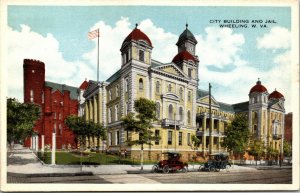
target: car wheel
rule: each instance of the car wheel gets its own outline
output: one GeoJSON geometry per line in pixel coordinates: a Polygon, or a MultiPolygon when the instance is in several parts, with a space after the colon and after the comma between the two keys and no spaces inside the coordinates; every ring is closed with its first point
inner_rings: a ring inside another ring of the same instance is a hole
{"type": "Polygon", "coordinates": [[[208,170],[210,171],[208,172],[214,172],[215,171],[215,167],[213,166],[209,166],[208,170]]]}
{"type": "Polygon", "coordinates": [[[155,164],[152,168],[152,172],[155,173],[159,172],[158,171],[158,166],[156,165],[155,164]]]}
{"type": "Polygon", "coordinates": [[[188,172],[188,167],[186,166],[185,165],[182,169],[183,174],[184,173],[188,172]]]}
{"type": "Polygon", "coordinates": [[[198,171],[204,171],[205,168],[203,164],[201,166],[200,164],[198,171]]]}
{"type": "Polygon", "coordinates": [[[231,165],[229,164],[226,165],[226,170],[230,169],[231,167],[231,165]]]}
{"type": "Polygon", "coordinates": [[[163,173],[169,173],[169,166],[167,165],[166,164],[163,168],[163,173]]]}
{"type": "Polygon", "coordinates": [[[216,167],[215,170],[215,172],[219,172],[220,170],[220,168],[216,167]]]}

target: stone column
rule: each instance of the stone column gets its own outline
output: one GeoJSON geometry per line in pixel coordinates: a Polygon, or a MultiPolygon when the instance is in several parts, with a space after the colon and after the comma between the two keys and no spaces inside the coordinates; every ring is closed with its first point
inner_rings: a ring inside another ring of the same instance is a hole
{"type": "Polygon", "coordinates": [[[52,145],[51,160],[51,165],[55,165],[55,158],[56,144],[56,133],[52,133],[52,145]]]}
{"type": "Polygon", "coordinates": [[[95,123],[99,122],[96,120],[98,120],[97,117],[98,111],[97,106],[96,95],[94,95],[93,98],[93,107],[94,111],[93,109],[94,116],[93,114],[94,121],[95,123]]]}
{"type": "Polygon", "coordinates": [[[203,136],[203,141],[202,139],[203,143],[203,153],[205,153],[206,147],[206,132],[205,134],[206,130],[206,116],[204,113],[203,121],[202,122],[203,134],[202,138],[203,136]]]}
{"type": "Polygon", "coordinates": [[[36,145],[35,150],[38,151],[39,149],[39,145],[38,136],[37,134],[35,139],[36,141],[36,145]]]}

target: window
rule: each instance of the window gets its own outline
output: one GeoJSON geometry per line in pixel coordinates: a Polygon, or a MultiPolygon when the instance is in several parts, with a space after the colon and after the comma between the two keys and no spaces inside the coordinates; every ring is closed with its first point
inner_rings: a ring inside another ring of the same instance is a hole
{"type": "Polygon", "coordinates": [[[156,93],[160,93],[160,82],[158,80],[156,83],[156,93]]]}
{"type": "Polygon", "coordinates": [[[173,106],[171,103],[169,106],[169,114],[168,119],[172,120],[173,118],[173,106]]]}
{"type": "Polygon", "coordinates": [[[191,102],[191,91],[188,91],[188,101],[191,102]]]}
{"type": "Polygon", "coordinates": [[[160,104],[158,101],[156,104],[156,118],[159,119],[160,117],[160,104]]]}
{"type": "Polygon", "coordinates": [[[179,109],[179,115],[180,121],[183,121],[183,108],[181,106],[179,109]]]}
{"type": "Polygon", "coordinates": [[[111,108],[109,108],[108,113],[108,123],[111,123],[112,119],[112,112],[111,108]]]}
{"type": "Polygon", "coordinates": [[[191,145],[191,137],[190,133],[187,133],[187,145],[191,145]]]}
{"type": "Polygon", "coordinates": [[[216,137],[213,138],[213,143],[214,145],[218,144],[218,138],[216,137]]]}
{"type": "Polygon", "coordinates": [[[115,144],[118,145],[120,142],[120,133],[121,132],[117,131],[116,132],[115,144]]]}
{"type": "Polygon", "coordinates": [[[144,62],[144,51],[143,50],[139,50],[139,60],[143,62],[144,62]]]}
{"type": "Polygon", "coordinates": [[[187,116],[188,124],[191,124],[191,115],[189,110],[187,113],[187,116]]]}
{"type": "Polygon", "coordinates": [[[168,145],[172,145],[172,131],[168,131],[168,145]]]}
{"type": "Polygon", "coordinates": [[[59,124],[59,135],[63,134],[62,133],[62,126],[63,125],[59,124]]]}
{"type": "MultiPolygon", "coordinates": [[[[159,130],[155,130],[155,137],[159,137],[160,135],[160,131],[159,130]]],[[[155,145],[159,145],[159,140],[157,138],[155,141],[155,145]]]]}
{"type": "Polygon", "coordinates": [[[119,120],[118,119],[118,108],[119,110],[118,105],[116,105],[115,108],[115,121],[119,120]]]}
{"type": "Polygon", "coordinates": [[[32,90],[30,90],[30,102],[33,102],[34,100],[34,91],[32,90]]]}
{"type": "Polygon", "coordinates": [[[42,92],[42,103],[44,103],[44,92],[42,92]]]}
{"type": "Polygon", "coordinates": [[[119,85],[117,85],[116,88],[116,97],[120,96],[119,95],[119,85]]]}
{"type": "Polygon", "coordinates": [[[182,145],[182,132],[179,132],[179,137],[178,135],[179,142],[178,140],[178,145],[182,145]]]}
{"type": "Polygon", "coordinates": [[[56,133],[56,123],[54,123],[53,132],[54,133],[56,133]]]}
{"type": "Polygon", "coordinates": [[[54,112],[54,119],[56,119],[56,112],[54,112]]]}
{"type": "Polygon", "coordinates": [[[183,99],[183,89],[184,88],[180,87],[179,92],[180,98],[183,99]]]}
{"type": "Polygon", "coordinates": [[[59,120],[62,120],[62,115],[63,114],[59,113],[59,120]]]}
{"type": "Polygon", "coordinates": [[[171,92],[172,91],[172,87],[170,83],[168,86],[168,92],[171,92]]]}
{"type": "Polygon", "coordinates": [[[126,60],[126,64],[129,60],[129,51],[130,50],[126,51],[125,56],[126,60]]]}
{"type": "Polygon", "coordinates": [[[143,89],[143,79],[141,77],[139,80],[139,90],[142,91],[143,89]]]}
{"type": "Polygon", "coordinates": [[[190,68],[188,68],[188,77],[191,78],[192,76],[192,69],[190,68]]]}
{"type": "Polygon", "coordinates": [[[109,100],[112,100],[112,94],[110,89],[109,92],[109,100]]]}

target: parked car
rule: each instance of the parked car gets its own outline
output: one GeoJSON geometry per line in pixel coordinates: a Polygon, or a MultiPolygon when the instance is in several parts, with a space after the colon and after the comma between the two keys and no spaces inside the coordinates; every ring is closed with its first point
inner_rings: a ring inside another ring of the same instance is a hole
{"type": "Polygon", "coordinates": [[[219,172],[221,168],[222,169],[227,169],[231,167],[231,164],[229,162],[229,158],[228,154],[224,153],[214,153],[216,154],[211,154],[209,155],[209,159],[205,164],[201,164],[198,171],[207,171],[211,172],[212,171],[219,172]]]}
{"type": "Polygon", "coordinates": [[[153,166],[152,171],[153,172],[155,173],[161,171],[164,173],[168,173],[171,171],[175,171],[179,170],[183,172],[187,172],[188,170],[188,164],[180,160],[181,156],[181,154],[176,152],[166,152],[161,155],[165,158],[153,166]]]}

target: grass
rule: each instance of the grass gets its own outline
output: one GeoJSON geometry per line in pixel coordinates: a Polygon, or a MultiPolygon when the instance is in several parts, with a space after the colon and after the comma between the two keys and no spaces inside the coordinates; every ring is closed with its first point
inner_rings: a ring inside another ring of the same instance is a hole
{"type": "MultiPolygon", "coordinates": [[[[81,163],[84,165],[104,165],[115,164],[138,165],[140,164],[140,160],[125,158],[121,158],[118,156],[105,154],[103,153],[95,153],[93,152],[89,153],[84,153],[83,157],[79,155],[81,154],[67,152],[58,152],[60,151],[56,152],[56,164],[61,165],[80,165],[81,163]]],[[[51,152],[45,152],[43,156],[40,151],[39,153],[38,151],[38,156],[43,162],[47,164],[51,164],[51,152]]],[[[156,161],[146,160],[145,159],[144,164],[154,164],[158,162],[156,161]]]]}

